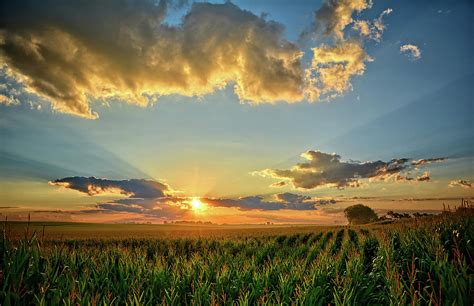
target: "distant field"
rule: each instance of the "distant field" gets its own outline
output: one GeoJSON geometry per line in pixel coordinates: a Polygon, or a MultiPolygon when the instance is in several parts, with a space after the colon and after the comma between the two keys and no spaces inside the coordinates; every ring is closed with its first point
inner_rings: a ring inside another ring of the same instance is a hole
{"type": "Polygon", "coordinates": [[[349,227],[251,225],[247,226],[181,225],[113,225],[54,223],[31,223],[27,230],[27,223],[9,223],[1,247],[1,285],[0,300],[2,305],[19,304],[55,305],[60,304],[143,305],[207,305],[228,304],[251,305],[255,304],[314,305],[387,305],[391,304],[472,305],[474,298],[474,220],[472,216],[449,215],[385,224],[349,227]]]}
{"type": "Polygon", "coordinates": [[[341,228],[341,226],[290,225],[194,225],[160,224],[156,225],[146,224],[106,224],[84,223],[50,222],[31,222],[28,227],[28,222],[9,222],[7,225],[7,230],[11,238],[18,239],[23,238],[27,230],[31,233],[36,233],[39,238],[43,238],[43,227],[44,229],[44,239],[48,240],[67,239],[87,239],[100,238],[107,239],[144,238],[155,239],[174,238],[221,237],[225,238],[290,234],[319,232],[334,229],[341,228]]]}

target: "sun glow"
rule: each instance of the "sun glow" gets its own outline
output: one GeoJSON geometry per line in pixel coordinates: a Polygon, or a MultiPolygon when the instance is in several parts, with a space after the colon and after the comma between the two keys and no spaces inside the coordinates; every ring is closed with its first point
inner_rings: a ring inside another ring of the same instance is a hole
{"type": "Polygon", "coordinates": [[[193,198],[191,202],[192,209],[195,211],[202,211],[204,209],[204,205],[200,200],[199,198],[193,198]]]}

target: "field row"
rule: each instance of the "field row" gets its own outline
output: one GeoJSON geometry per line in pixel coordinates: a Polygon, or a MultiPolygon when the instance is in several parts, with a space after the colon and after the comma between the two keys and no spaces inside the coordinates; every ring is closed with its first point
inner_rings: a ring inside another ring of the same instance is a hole
{"type": "Polygon", "coordinates": [[[309,233],[238,238],[191,238],[155,240],[147,239],[101,239],[40,241],[35,238],[21,241],[15,246],[6,242],[2,251],[3,290],[2,299],[5,303],[68,304],[104,303],[109,304],[235,304],[300,304],[304,305],[351,304],[400,304],[419,303],[467,305],[472,302],[472,290],[474,282],[472,256],[474,255],[472,242],[474,227],[472,218],[459,218],[451,220],[436,218],[415,228],[411,227],[392,228],[388,231],[346,228],[309,233]]]}

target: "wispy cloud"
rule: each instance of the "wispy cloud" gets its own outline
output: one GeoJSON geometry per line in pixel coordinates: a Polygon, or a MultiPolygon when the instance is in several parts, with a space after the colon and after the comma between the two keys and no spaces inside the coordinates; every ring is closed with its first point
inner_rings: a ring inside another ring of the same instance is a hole
{"type": "Polygon", "coordinates": [[[442,162],[448,159],[447,157],[441,157],[437,158],[432,158],[424,159],[414,160],[410,163],[413,165],[418,166],[433,163],[438,162],[442,162]]]}
{"type": "Polygon", "coordinates": [[[410,59],[415,61],[420,59],[421,57],[421,51],[418,46],[411,44],[406,44],[401,46],[400,47],[400,52],[410,58],[410,59]]]}
{"type": "Polygon", "coordinates": [[[3,104],[8,106],[15,105],[19,104],[19,100],[16,98],[12,96],[8,96],[1,94],[0,95],[0,104],[3,104]]]}
{"type": "Polygon", "coordinates": [[[449,183],[449,187],[459,187],[467,189],[471,189],[473,187],[472,183],[466,180],[453,180],[449,183]]]}
{"type": "Polygon", "coordinates": [[[371,39],[377,42],[381,42],[382,35],[386,27],[383,21],[384,16],[389,15],[393,10],[389,8],[381,13],[378,18],[374,19],[373,21],[361,20],[355,20],[354,23],[353,28],[360,33],[361,36],[367,38],[371,39]]]}

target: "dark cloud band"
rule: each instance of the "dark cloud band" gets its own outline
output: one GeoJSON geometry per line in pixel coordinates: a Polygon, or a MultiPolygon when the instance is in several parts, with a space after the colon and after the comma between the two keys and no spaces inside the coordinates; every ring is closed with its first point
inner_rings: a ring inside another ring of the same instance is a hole
{"type": "Polygon", "coordinates": [[[102,179],[93,177],[77,177],[70,177],[54,180],[49,183],[53,185],[63,186],[90,195],[94,195],[107,192],[118,193],[128,195],[133,198],[141,198],[145,199],[165,197],[170,190],[169,186],[155,181],[141,179],[119,180],[102,179]]]}

